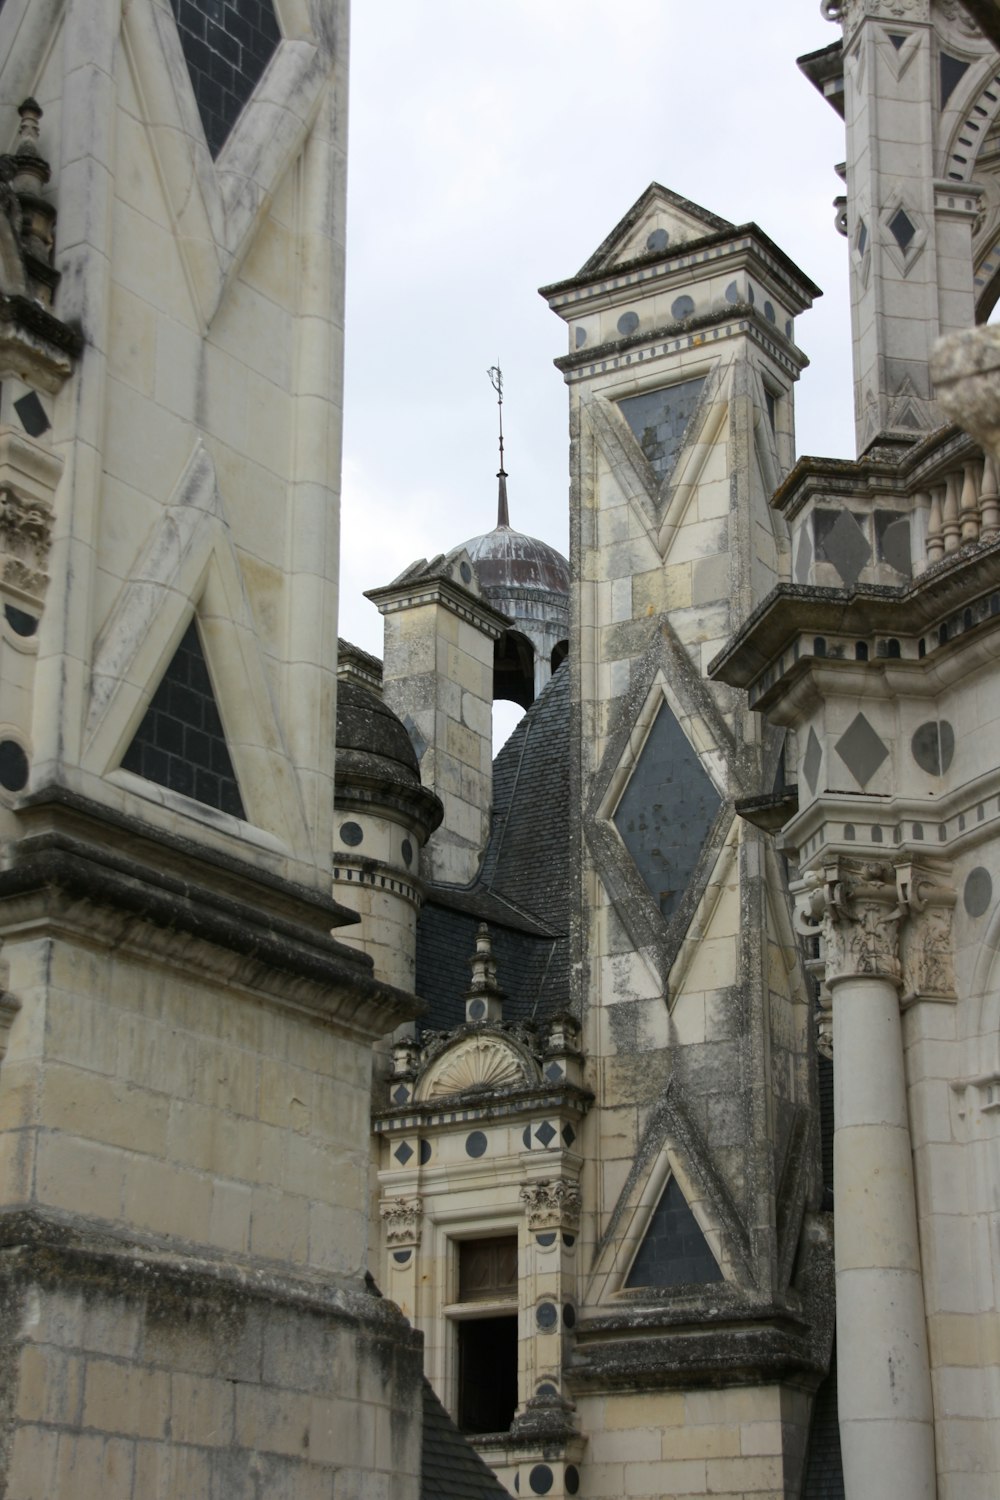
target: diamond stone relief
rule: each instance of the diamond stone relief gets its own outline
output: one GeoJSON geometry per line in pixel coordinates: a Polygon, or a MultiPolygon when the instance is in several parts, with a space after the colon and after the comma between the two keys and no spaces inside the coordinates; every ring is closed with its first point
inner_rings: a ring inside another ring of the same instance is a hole
{"type": "Polygon", "coordinates": [[[614,814],[614,823],[662,915],[671,916],[688,886],[721,803],[720,796],[672,711],[663,703],[636,761],[632,775],[614,814]]]}
{"type": "Polygon", "coordinates": [[[817,560],[829,562],[835,567],[845,584],[852,586],[857,583],[863,570],[871,560],[872,549],[855,516],[848,510],[833,511],[818,509],[814,514],[815,549],[817,560]]]}
{"type": "Polygon", "coordinates": [[[837,753],[851,774],[862,787],[866,786],[889,755],[889,750],[863,714],[859,712],[835,746],[837,753]]]}
{"type": "Polygon", "coordinates": [[[822,760],[822,750],[814,729],[810,727],[805,755],[802,764],[803,772],[811,793],[815,795],[818,778],[822,760]]]}

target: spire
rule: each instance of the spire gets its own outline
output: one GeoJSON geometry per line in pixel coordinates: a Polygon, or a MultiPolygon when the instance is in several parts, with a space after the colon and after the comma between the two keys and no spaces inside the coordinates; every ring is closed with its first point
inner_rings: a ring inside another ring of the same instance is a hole
{"type": "Polygon", "coordinates": [[[502,425],[502,412],[503,390],[502,372],[498,364],[487,371],[492,385],[498,396],[499,428],[499,443],[500,465],[497,476],[498,480],[498,512],[497,527],[509,527],[509,517],[506,484],[507,474],[504,467],[504,449],[502,425]]]}

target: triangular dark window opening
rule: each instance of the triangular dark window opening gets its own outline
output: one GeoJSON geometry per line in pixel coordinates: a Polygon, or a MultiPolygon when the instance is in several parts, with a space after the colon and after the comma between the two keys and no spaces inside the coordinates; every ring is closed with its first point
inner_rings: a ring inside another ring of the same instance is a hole
{"type": "Polygon", "coordinates": [[[196,620],[192,619],[159,685],[121,763],[123,768],[141,777],[243,820],[245,811],[225,737],[196,620]]]}
{"type": "Polygon", "coordinates": [[[651,1218],[642,1243],[626,1281],[626,1287],[664,1287],[718,1282],[723,1279],[718,1265],[676,1179],[671,1177],[651,1218]]]}

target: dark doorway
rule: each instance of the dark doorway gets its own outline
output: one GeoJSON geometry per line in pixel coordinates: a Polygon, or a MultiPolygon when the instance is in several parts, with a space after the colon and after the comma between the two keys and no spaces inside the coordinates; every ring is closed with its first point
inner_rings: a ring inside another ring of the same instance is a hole
{"type": "Polygon", "coordinates": [[[517,1317],[513,1314],[458,1322],[459,1360],[459,1385],[458,1424],[462,1431],[475,1434],[504,1432],[509,1429],[517,1407],[517,1317]]]}

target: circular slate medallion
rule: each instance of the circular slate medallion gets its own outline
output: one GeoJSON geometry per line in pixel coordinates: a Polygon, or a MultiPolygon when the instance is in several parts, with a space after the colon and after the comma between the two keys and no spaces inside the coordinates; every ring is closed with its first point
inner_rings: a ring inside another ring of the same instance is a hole
{"type": "Polygon", "coordinates": [[[355,847],[361,844],[364,836],[363,831],[359,824],[351,820],[342,824],[339,831],[342,842],[349,847],[355,847]]]}
{"type": "Polygon", "coordinates": [[[587,337],[587,330],[581,326],[577,326],[575,330],[575,344],[577,348],[581,348],[586,343],[587,337]]]}
{"type": "Polygon", "coordinates": [[[948,770],[953,757],[955,741],[953,727],[946,721],[927,721],[918,727],[911,738],[911,751],[918,766],[930,775],[937,776],[948,770]]]}
{"type": "Polygon", "coordinates": [[[776,320],[776,314],[773,305],[770,301],[765,301],[764,308],[764,313],[765,317],[770,323],[774,324],[776,320]]]}
{"type": "Polygon", "coordinates": [[[550,1381],[543,1381],[537,1386],[536,1395],[554,1396],[558,1395],[557,1387],[550,1381]]]}
{"type": "Polygon", "coordinates": [[[0,742],[0,785],[9,791],[15,792],[21,790],[27,782],[29,769],[28,760],[23,748],[15,740],[7,739],[0,742]]]}
{"type": "Polygon", "coordinates": [[[531,1470],[529,1476],[529,1483],[533,1493],[539,1495],[549,1494],[554,1482],[553,1470],[547,1464],[536,1464],[531,1470]]]}
{"type": "Polygon", "coordinates": [[[617,323],[618,332],[623,336],[627,336],[635,332],[639,325],[639,319],[638,314],[633,311],[628,311],[620,316],[617,323]]]}
{"type": "Polygon", "coordinates": [[[487,1147],[487,1136],[481,1131],[474,1131],[467,1137],[465,1148],[468,1155],[473,1158],[480,1158],[485,1154],[487,1147]]]}
{"type": "Polygon", "coordinates": [[[576,1318],[575,1310],[573,1306],[567,1303],[563,1308],[563,1320],[566,1328],[571,1329],[575,1326],[576,1318]]]}
{"type": "Polygon", "coordinates": [[[430,1161],[432,1154],[432,1147],[430,1142],[422,1139],[419,1143],[419,1161],[420,1165],[425,1165],[430,1161]]]}
{"type": "Polygon", "coordinates": [[[579,1472],[575,1465],[569,1464],[565,1470],[565,1486],[567,1494],[571,1495],[575,1495],[579,1492],[580,1480],[579,1472]]]}
{"type": "Polygon", "coordinates": [[[734,280],[727,287],[725,293],[725,300],[731,304],[736,304],[739,300],[739,292],[737,284],[734,280]]]}
{"type": "Polygon", "coordinates": [[[992,898],[992,879],[986,868],[978,867],[971,871],[965,882],[963,893],[963,900],[967,913],[974,918],[982,916],[990,906],[992,898]]]}
{"type": "Polygon", "coordinates": [[[543,1232],[537,1234],[536,1238],[538,1245],[544,1248],[548,1248],[555,1244],[557,1237],[555,1232],[543,1232]]]}
{"type": "Polygon", "coordinates": [[[478,1021],[482,1019],[486,1012],[486,1007],[485,1002],[481,999],[475,999],[469,1003],[468,1014],[471,1020],[478,1021]]]}
{"type": "Polygon", "coordinates": [[[671,306],[671,313],[674,318],[679,320],[690,316],[695,311],[695,304],[693,300],[690,296],[685,294],[678,297],[674,300],[671,306]]]}
{"type": "Polygon", "coordinates": [[[4,609],[5,618],[11,629],[18,635],[22,637],[32,637],[36,632],[38,624],[38,619],[13,605],[5,604],[4,609]]]}
{"type": "Polygon", "coordinates": [[[404,838],[401,845],[401,851],[402,857],[407,867],[411,865],[413,858],[413,849],[412,844],[409,839],[404,838]]]}
{"type": "Polygon", "coordinates": [[[472,580],[472,570],[470,564],[463,560],[460,565],[460,575],[464,584],[469,584],[472,580]]]}
{"type": "Polygon", "coordinates": [[[396,1264],[402,1266],[407,1264],[410,1260],[412,1255],[412,1251],[410,1249],[393,1252],[393,1259],[396,1264]]]}
{"type": "Polygon", "coordinates": [[[654,252],[661,251],[667,248],[669,241],[669,235],[667,230],[663,228],[657,228],[650,233],[647,238],[646,245],[647,251],[654,252]]]}
{"type": "Polygon", "coordinates": [[[568,1248],[572,1248],[575,1244],[575,1234],[569,1233],[563,1233],[563,1244],[568,1248]]]}
{"type": "Polygon", "coordinates": [[[550,1331],[555,1327],[558,1321],[558,1310],[552,1302],[542,1302],[536,1310],[536,1324],[541,1331],[550,1331]]]}

